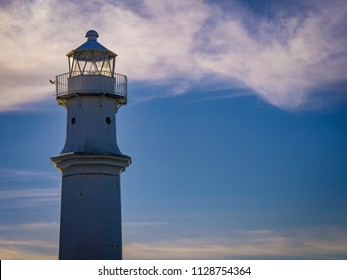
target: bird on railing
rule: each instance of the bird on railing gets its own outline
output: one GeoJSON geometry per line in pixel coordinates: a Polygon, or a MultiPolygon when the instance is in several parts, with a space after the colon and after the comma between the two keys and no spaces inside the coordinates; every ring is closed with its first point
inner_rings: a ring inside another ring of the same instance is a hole
{"type": "Polygon", "coordinates": [[[57,82],[55,81],[49,80],[51,84],[55,84],[57,82]]]}

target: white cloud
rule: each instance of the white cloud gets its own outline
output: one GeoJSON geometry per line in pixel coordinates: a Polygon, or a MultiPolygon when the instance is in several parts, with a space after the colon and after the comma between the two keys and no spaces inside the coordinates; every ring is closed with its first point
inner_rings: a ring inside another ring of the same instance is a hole
{"type": "MultiPolygon", "coordinates": [[[[220,80],[231,89],[243,87],[272,104],[284,108],[295,108],[309,104],[310,98],[316,90],[347,79],[346,23],[347,7],[343,1],[331,1],[328,5],[320,1],[308,4],[304,12],[285,13],[285,7],[271,18],[256,16],[235,2],[230,9],[222,9],[217,5],[195,0],[183,1],[158,1],[148,0],[138,1],[138,6],[110,1],[100,1],[80,2],[51,0],[52,1],[34,0],[32,1],[13,1],[1,8],[0,39],[2,43],[2,53],[0,57],[0,85],[1,94],[7,97],[0,100],[0,110],[11,110],[20,106],[52,97],[55,88],[47,81],[56,75],[67,71],[67,62],[64,56],[67,52],[83,43],[82,37],[88,29],[96,29],[99,33],[101,43],[119,54],[118,71],[127,74],[130,82],[162,82],[168,85],[172,80],[172,90],[163,95],[175,95],[187,92],[191,87],[212,89],[220,86],[220,80]]],[[[329,99],[328,93],[321,96],[321,103],[329,99]]],[[[139,98],[146,99],[139,93],[131,92],[139,98]]],[[[347,95],[344,90],[341,95],[347,95]]]]}

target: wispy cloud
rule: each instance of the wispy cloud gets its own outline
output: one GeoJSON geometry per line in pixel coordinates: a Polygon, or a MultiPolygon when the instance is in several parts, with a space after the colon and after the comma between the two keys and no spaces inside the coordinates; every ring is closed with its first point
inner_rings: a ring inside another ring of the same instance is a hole
{"type": "Polygon", "coordinates": [[[57,251],[58,245],[50,242],[34,240],[8,240],[0,239],[0,257],[2,260],[17,259],[57,259],[57,251]]]}
{"type": "MultiPolygon", "coordinates": [[[[316,227],[303,229],[294,229],[284,232],[272,230],[243,230],[231,232],[229,236],[201,237],[194,237],[169,240],[160,240],[148,242],[134,242],[123,244],[124,258],[129,259],[347,259],[347,229],[335,227],[316,227]]],[[[56,259],[58,248],[57,239],[58,223],[34,223],[11,225],[2,225],[0,230],[4,231],[40,233],[41,241],[34,238],[0,239],[0,259],[56,259]],[[51,239],[53,231],[55,237],[51,239]]],[[[143,223],[134,226],[147,226],[152,223],[143,223]]]]}
{"type": "MultiPolygon", "coordinates": [[[[290,9],[287,13],[285,5],[274,12],[272,17],[255,15],[236,1],[232,1],[228,8],[198,0],[180,1],[163,1],[143,0],[134,5],[125,2],[101,1],[91,1],[80,5],[79,1],[35,0],[30,2],[22,1],[14,1],[3,6],[0,11],[2,22],[0,29],[0,37],[4,51],[0,57],[0,81],[2,94],[6,93],[7,97],[0,100],[0,110],[11,110],[29,102],[37,102],[45,98],[50,98],[55,89],[48,83],[48,79],[67,70],[65,54],[82,43],[81,38],[89,28],[99,30],[101,42],[119,54],[119,71],[128,75],[131,81],[171,84],[171,90],[167,91],[167,96],[183,94],[192,89],[213,89],[222,83],[232,90],[245,89],[274,105],[283,108],[296,108],[310,105],[310,101],[316,91],[346,80],[347,58],[346,20],[347,6],[340,0],[330,1],[328,6],[324,1],[308,1],[303,10],[290,9]]],[[[318,96],[321,103],[329,101],[332,90],[318,96]]],[[[134,92],[136,98],[144,99],[143,94],[134,92]]],[[[346,91],[338,93],[342,98],[346,98],[346,91]]]]}
{"type": "Polygon", "coordinates": [[[21,249],[18,249],[10,247],[11,248],[1,249],[0,252],[0,258],[3,260],[55,260],[58,258],[57,254],[47,254],[39,253],[21,249]]]}
{"type": "Polygon", "coordinates": [[[43,179],[46,180],[56,181],[60,180],[61,177],[55,174],[36,170],[24,169],[4,168],[0,168],[0,182],[9,182],[9,181],[13,182],[18,181],[18,182],[23,181],[29,181],[38,180],[42,181],[43,179]]]}
{"type": "Polygon", "coordinates": [[[146,227],[151,226],[149,227],[156,226],[166,226],[170,224],[167,222],[162,221],[150,222],[142,221],[144,222],[127,222],[123,224],[126,227],[141,227],[145,226],[146,227]]]}
{"type": "Polygon", "coordinates": [[[38,222],[36,223],[14,224],[9,225],[3,224],[0,225],[0,231],[16,231],[14,232],[23,231],[38,231],[42,232],[43,231],[58,231],[59,227],[59,223],[52,223],[42,222],[38,222]]]}
{"type": "Polygon", "coordinates": [[[0,239],[0,259],[57,259],[58,241],[59,223],[37,222],[34,223],[14,224],[4,224],[0,225],[0,231],[2,236],[0,239]]]}
{"type": "Polygon", "coordinates": [[[327,229],[302,230],[297,230],[291,235],[270,230],[243,231],[235,232],[227,237],[195,238],[181,239],[166,241],[142,242],[125,244],[124,249],[124,254],[126,259],[345,259],[347,255],[347,246],[346,229],[327,229]]]}
{"type": "Polygon", "coordinates": [[[60,194],[60,185],[59,187],[60,177],[55,174],[34,170],[6,168],[0,168],[0,208],[14,208],[18,207],[21,208],[37,206],[45,204],[55,204],[59,202],[60,194]],[[33,182],[35,182],[36,187],[32,187],[33,182]],[[36,186],[40,181],[40,187],[36,186]]]}
{"type": "Polygon", "coordinates": [[[4,190],[0,190],[0,209],[13,208],[24,208],[28,207],[41,206],[44,204],[55,204],[59,203],[60,193],[60,189],[57,187],[53,188],[30,188],[24,189],[4,190]]]}

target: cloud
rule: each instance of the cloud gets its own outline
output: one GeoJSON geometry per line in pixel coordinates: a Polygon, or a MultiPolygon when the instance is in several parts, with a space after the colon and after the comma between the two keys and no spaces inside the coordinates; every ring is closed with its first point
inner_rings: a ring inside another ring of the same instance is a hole
{"type": "Polygon", "coordinates": [[[0,258],[3,260],[53,260],[57,259],[57,254],[47,254],[37,253],[30,251],[13,248],[8,248],[10,249],[1,249],[0,252],[0,258]]]}
{"type": "MultiPolygon", "coordinates": [[[[316,227],[312,228],[306,228],[290,229],[283,232],[272,230],[241,230],[230,232],[230,236],[198,237],[192,237],[183,239],[161,240],[142,242],[140,237],[138,242],[127,242],[123,245],[124,259],[346,259],[347,253],[347,229],[342,227],[316,227]]],[[[52,223],[41,222],[35,223],[8,225],[1,225],[0,231],[20,233],[17,239],[4,238],[0,239],[0,259],[56,259],[58,249],[57,234],[59,223],[52,223]],[[25,232],[30,232],[33,238],[21,238],[25,232]],[[40,240],[35,239],[35,232],[40,235],[40,240]]],[[[135,226],[149,226],[145,222],[135,226]]]]}
{"type": "Polygon", "coordinates": [[[16,224],[4,224],[0,225],[0,229],[2,236],[0,239],[0,259],[57,259],[59,223],[37,222],[32,223],[16,224]]]}
{"type": "Polygon", "coordinates": [[[0,259],[4,260],[17,259],[26,259],[30,260],[41,259],[57,259],[57,255],[56,253],[58,248],[56,244],[49,242],[33,240],[12,240],[0,239],[0,259]]]}
{"type": "Polygon", "coordinates": [[[4,168],[0,168],[0,209],[15,208],[17,207],[22,208],[37,206],[44,204],[55,204],[59,202],[60,194],[60,177],[50,173],[34,170],[4,168]],[[43,181],[45,186],[49,186],[54,185],[54,187],[32,187],[32,183],[37,184],[38,180],[42,186],[43,181]]]}
{"type": "Polygon", "coordinates": [[[13,224],[4,224],[0,225],[1,238],[0,239],[0,259],[57,259],[59,223],[37,222],[33,223],[13,224]]]}
{"type": "Polygon", "coordinates": [[[203,41],[204,47],[199,53],[201,63],[203,67],[233,80],[250,89],[270,103],[278,107],[291,108],[299,107],[308,100],[309,96],[316,90],[325,85],[336,82],[346,80],[347,76],[343,70],[347,65],[347,57],[346,38],[340,35],[346,34],[346,30],[341,30],[341,26],[346,24],[347,7],[338,1],[328,7],[317,4],[316,9],[306,13],[288,14],[282,12],[274,15],[272,19],[256,18],[248,12],[237,18],[230,16],[226,21],[222,15],[216,16],[216,27],[209,31],[209,35],[203,41]],[[246,27],[246,18],[256,26],[251,29],[246,27]]]}
{"type": "Polygon", "coordinates": [[[28,188],[24,189],[4,190],[0,191],[0,209],[15,208],[24,208],[37,206],[41,206],[44,204],[55,204],[59,203],[60,193],[60,188],[56,187],[57,188],[28,188]]]}
{"type": "Polygon", "coordinates": [[[165,226],[169,225],[169,223],[164,221],[149,222],[143,221],[145,222],[127,222],[122,224],[126,227],[144,227],[161,226],[165,226]]]}
{"type": "MultiPolygon", "coordinates": [[[[342,98],[346,98],[346,92],[334,93],[330,88],[337,83],[346,81],[347,57],[346,21],[347,7],[343,1],[331,1],[328,6],[324,1],[308,1],[303,10],[288,9],[284,6],[274,10],[271,16],[256,15],[236,1],[232,1],[228,7],[196,0],[182,1],[159,1],[147,0],[132,2],[97,1],[83,2],[82,6],[79,1],[35,0],[31,1],[13,1],[1,8],[0,13],[2,20],[0,27],[0,37],[3,51],[0,57],[0,74],[1,94],[8,96],[0,100],[0,110],[5,111],[23,107],[27,104],[41,101],[52,97],[55,88],[47,81],[56,75],[67,71],[67,61],[64,56],[67,52],[83,43],[82,37],[88,29],[96,29],[100,35],[100,42],[118,54],[118,72],[127,74],[131,83],[136,82],[148,87],[164,84],[172,87],[165,93],[158,93],[158,97],[169,96],[186,93],[193,89],[200,91],[212,91],[222,85],[231,91],[246,90],[275,106],[294,109],[310,105],[315,92],[324,90],[325,94],[319,95],[319,102],[323,103],[330,100],[332,95],[340,94],[342,98]]],[[[135,99],[150,99],[143,96],[145,91],[131,93],[135,99]]]]}
{"type": "Polygon", "coordinates": [[[26,231],[24,232],[31,231],[41,231],[39,232],[48,231],[58,231],[59,229],[59,223],[54,223],[40,222],[36,222],[38,223],[33,223],[17,224],[11,225],[1,224],[0,226],[0,230],[3,231],[16,231],[14,232],[22,231],[26,231]]]}
{"type": "Polygon", "coordinates": [[[36,170],[24,169],[4,168],[0,168],[0,182],[3,182],[1,183],[12,181],[10,182],[21,181],[29,181],[38,180],[42,181],[43,179],[55,181],[59,180],[60,182],[61,177],[55,174],[36,170]]]}
{"type": "Polygon", "coordinates": [[[303,229],[292,231],[291,234],[278,232],[270,230],[263,230],[243,231],[235,232],[228,237],[196,238],[179,239],[167,241],[139,242],[133,242],[124,245],[124,258],[127,259],[345,259],[347,255],[347,246],[346,229],[328,229],[316,228],[311,230],[303,229]]]}

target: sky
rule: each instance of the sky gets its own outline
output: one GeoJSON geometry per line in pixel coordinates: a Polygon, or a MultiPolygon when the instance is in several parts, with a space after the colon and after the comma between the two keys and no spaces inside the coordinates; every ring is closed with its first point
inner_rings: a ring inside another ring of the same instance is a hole
{"type": "Polygon", "coordinates": [[[58,259],[58,248],[61,175],[50,161],[50,157],[60,153],[65,141],[66,110],[55,102],[55,89],[48,80],[68,71],[66,54],[85,42],[85,33],[92,28],[99,33],[99,42],[118,55],[116,71],[128,76],[128,103],[117,112],[117,139],[121,152],[132,157],[132,163],[122,176],[123,259],[347,259],[347,7],[344,1],[303,0],[284,1],[274,0],[265,1],[245,0],[215,1],[97,0],[91,1],[41,0],[21,1],[0,0],[0,38],[2,50],[0,56],[0,259],[58,259]]]}

